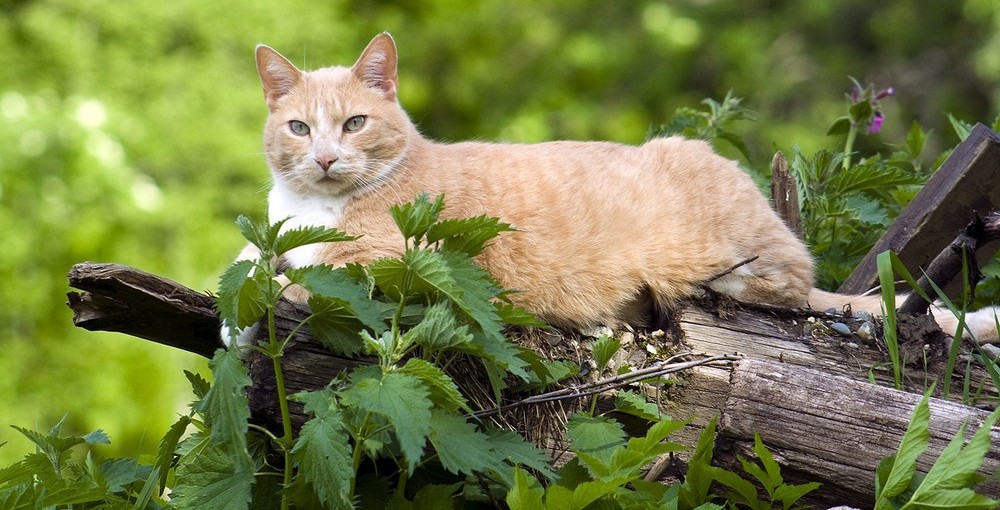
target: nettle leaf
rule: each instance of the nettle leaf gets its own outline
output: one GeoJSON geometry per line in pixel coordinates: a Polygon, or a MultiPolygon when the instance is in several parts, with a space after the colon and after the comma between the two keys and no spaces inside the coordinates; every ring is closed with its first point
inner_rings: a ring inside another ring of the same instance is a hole
{"type": "Polygon", "coordinates": [[[176,450],[181,437],[185,432],[191,421],[190,416],[182,415],[178,421],[173,424],[161,440],[158,446],[155,465],[159,470],[159,487],[161,491],[166,488],[168,473],[169,469],[173,463],[176,450]]]}
{"type": "Polygon", "coordinates": [[[597,365],[598,374],[603,373],[611,359],[621,348],[621,340],[607,335],[603,335],[595,341],[591,349],[591,351],[597,365]]]}
{"type": "Polygon", "coordinates": [[[548,324],[540,320],[533,314],[522,308],[506,302],[500,301],[496,301],[494,304],[498,316],[501,321],[506,324],[530,327],[539,328],[547,328],[548,324]]]}
{"type": "Polygon", "coordinates": [[[86,443],[84,439],[78,436],[60,437],[58,435],[59,424],[51,430],[56,431],[52,434],[48,435],[32,430],[13,425],[10,426],[19,432],[36,445],[38,451],[43,454],[49,461],[53,469],[58,470],[64,466],[69,457],[70,449],[75,446],[86,443]]]}
{"type": "Polygon", "coordinates": [[[361,351],[363,347],[362,336],[358,333],[364,330],[365,326],[352,311],[350,304],[344,300],[317,295],[311,295],[308,302],[311,314],[307,320],[310,330],[317,341],[333,353],[351,356],[361,351]]]}
{"type": "Polygon", "coordinates": [[[306,411],[315,415],[302,427],[291,453],[294,460],[299,466],[299,475],[327,508],[353,508],[350,494],[352,482],[355,476],[349,435],[344,428],[342,416],[337,406],[333,405],[334,397],[332,390],[326,390],[297,394],[296,398],[305,404],[306,411]]]}
{"type": "Polygon", "coordinates": [[[359,236],[353,236],[334,228],[330,228],[317,226],[304,226],[282,232],[275,240],[273,246],[273,251],[276,256],[286,253],[295,248],[311,244],[327,242],[342,242],[355,240],[359,236]]]}
{"type": "Polygon", "coordinates": [[[199,374],[194,373],[184,369],[184,374],[191,384],[193,392],[198,399],[204,398],[210,388],[210,384],[199,374]]]}
{"type": "Polygon", "coordinates": [[[353,385],[339,393],[343,404],[383,416],[387,419],[393,430],[411,473],[422,456],[429,429],[432,403],[427,389],[419,379],[411,375],[400,372],[390,372],[381,374],[381,378],[366,378],[355,381],[353,385]]]}
{"type": "Polygon", "coordinates": [[[234,452],[218,447],[208,447],[195,456],[189,456],[186,462],[180,464],[177,469],[177,482],[171,495],[171,506],[180,509],[193,509],[242,510],[246,509],[251,497],[251,491],[254,481],[254,473],[250,468],[251,462],[244,451],[241,456],[247,457],[242,461],[238,461],[233,458],[234,452]]]}
{"type": "Polygon", "coordinates": [[[455,316],[449,301],[441,301],[431,305],[424,310],[424,316],[423,320],[404,334],[408,341],[432,351],[439,351],[470,345],[474,339],[467,325],[460,324],[455,316]]]}
{"type": "Polygon", "coordinates": [[[606,473],[615,451],[626,444],[625,435],[622,424],[615,420],[605,417],[597,417],[584,413],[576,413],[568,420],[566,436],[570,439],[570,449],[580,457],[591,472],[598,474],[602,472],[606,473]]]}
{"type": "Polygon", "coordinates": [[[404,237],[418,242],[437,220],[444,206],[443,195],[437,197],[434,202],[431,202],[428,193],[422,193],[413,202],[391,207],[390,212],[394,220],[404,237]]]}
{"type": "Polygon", "coordinates": [[[383,307],[376,301],[370,299],[369,288],[359,282],[344,268],[335,269],[325,265],[317,265],[287,269],[284,275],[293,283],[299,284],[312,294],[341,300],[349,305],[349,309],[359,321],[376,334],[386,330],[385,323],[383,319],[383,307]]]}
{"type": "Polygon", "coordinates": [[[441,509],[454,508],[455,504],[454,494],[463,487],[464,483],[456,483],[449,485],[439,485],[429,484],[424,486],[413,496],[413,509],[441,509]]]}
{"type": "Polygon", "coordinates": [[[207,394],[198,405],[198,410],[203,414],[211,428],[211,439],[215,445],[232,445],[236,451],[244,451],[246,447],[246,435],[250,413],[245,390],[252,383],[245,366],[235,350],[218,349],[209,364],[213,374],[213,382],[207,394]]]}
{"type": "MultiPolygon", "coordinates": [[[[489,438],[489,445],[499,459],[504,459],[511,464],[526,466],[548,479],[554,479],[556,475],[551,464],[550,456],[533,444],[528,442],[515,431],[492,428],[485,431],[489,438]]],[[[498,474],[505,475],[502,472],[498,474]]]]}
{"type": "Polygon", "coordinates": [[[431,244],[442,240],[442,250],[461,252],[473,257],[481,254],[489,241],[495,238],[502,232],[515,231],[510,224],[502,222],[497,218],[484,215],[470,218],[444,220],[431,226],[427,233],[427,242],[431,244]]]}
{"type": "Polygon", "coordinates": [[[145,480],[153,470],[153,466],[143,465],[139,464],[135,459],[126,458],[108,460],[102,463],[99,468],[100,475],[103,477],[105,486],[109,492],[121,492],[128,486],[136,482],[145,480]]]}
{"type": "Polygon", "coordinates": [[[661,418],[659,407],[654,403],[648,401],[645,395],[641,395],[631,391],[625,390],[620,390],[615,397],[615,407],[618,411],[651,421],[655,421],[661,418]]]}
{"type": "Polygon", "coordinates": [[[267,302],[262,287],[257,280],[261,279],[260,271],[256,271],[256,262],[252,260],[239,260],[232,264],[221,276],[219,284],[219,294],[217,302],[217,308],[223,323],[233,331],[247,327],[257,322],[265,314],[267,302]]]}
{"type": "Polygon", "coordinates": [[[431,401],[438,407],[450,411],[461,409],[469,414],[473,412],[451,377],[436,366],[425,360],[418,358],[410,358],[400,371],[404,373],[419,378],[428,389],[431,401]]]}
{"type": "Polygon", "coordinates": [[[468,475],[491,468],[495,468],[501,460],[489,455],[490,447],[488,437],[479,431],[462,416],[440,410],[434,410],[431,415],[430,422],[429,439],[434,448],[443,467],[450,472],[455,474],[462,473],[468,475]]]}
{"type": "Polygon", "coordinates": [[[237,217],[236,223],[241,233],[246,240],[257,247],[260,251],[267,251],[273,244],[276,236],[281,227],[288,219],[282,220],[273,225],[269,225],[264,221],[255,221],[242,214],[237,217]]]}

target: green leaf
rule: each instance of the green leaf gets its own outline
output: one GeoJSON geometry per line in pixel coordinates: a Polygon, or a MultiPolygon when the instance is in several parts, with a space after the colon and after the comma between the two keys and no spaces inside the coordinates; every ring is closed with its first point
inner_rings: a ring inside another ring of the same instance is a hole
{"type": "Polygon", "coordinates": [[[591,349],[591,351],[597,365],[597,370],[598,374],[602,374],[613,356],[621,349],[621,340],[607,335],[603,335],[595,341],[591,349]]]}
{"type": "Polygon", "coordinates": [[[204,398],[210,388],[210,384],[200,375],[184,369],[184,374],[191,384],[193,393],[195,394],[198,399],[204,398]]]}
{"type": "Polygon", "coordinates": [[[435,510],[453,508],[455,507],[455,500],[454,495],[463,486],[462,482],[449,485],[439,485],[429,484],[424,486],[414,495],[413,502],[413,508],[416,510],[435,510]]]}
{"type": "Polygon", "coordinates": [[[452,379],[439,368],[427,361],[419,358],[411,358],[400,370],[401,372],[415,377],[422,381],[425,387],[428,388],[431,401],[438,407],[450,411],[455,411],[459,409],[471,414],[473,412],[452,379]]]}
{"type": "Polygon", "coordinates": [[[349,235],[337,229],[317,226],[305,226],[288,230],[280,234],[275,241],[273,245],[273,251],[276,256],[279,256],[290,251],[295,248],[311,244],[326,242],[341,242],[354,240],[359,237],[349,235]]]}
{"type": "Polygon", "coordinates": [[[287,220],[287,218],[278,222],[273,225],[269,225],[263,221],[255,221],[242,214],[237,217],[236,223],[241,233],[246,240],[258,248],[262,252],[267,251],[272,247],[275,238],[280,228],[287,220]]]}
{"type": "Polygon", "coordinates": [[[567,431],[566,435],[570,440],[570,449],[580,457],[591,472],[596,474],[607,469],[616,450],[626,444],[624,431],[621,423],[606,417],[595,417],[585,413],[577,413],[572,415],[567,423],[567,431]]]}
{"type": "Polygon", "coordinates": [[[545,492],[538,482],[524,470],[520,468],[515,468],[514,473],[514,484],[510,491],[506,494],[506,503],[511,510],[533,510],[545,508],[544,507],[542,498],[545,492]]]}
{"type": "Polygon", "coordinates": [[[92,446],[98,444],[111,444],[110,440],[106,433],[102,430],[98,429],[82,437],[85,443],[92,446]]]}
{"type": "Polygon", "coordinates": [[[236,451],[246,450],[246,433],[250,414],[245,390],[252,382],[242,361],[235,350],[218,349],[209,364],[213,374],[212,386],[198,407],[200,412],[204,414],[207,422],[211,428],[211,439],[215,445],[232,445],[236,451]]]}
{"type": "Polygon", "coordinates": [[[254,276],[261,272],[256,270],[256,262],[252,260],[238,260],[228,267],[220,278],[218,300],[216,305],[223,323],[233,331],[247,327],[258,321],[265,314],[267,304],[262,287],[254,276]]]}
{"type": "Polygon", "coordinates": [[[173,424],[161,440],[158,446],[155,465],[159,470],[159,487],[162,492],[166,487],[169,470],[172,465],[177,447],[181,437],[185,432],[191,421],[190,416],[182,415],[178,421],[173,424]]]}
{"type": "Polygon", "coordinates": [[[431,203],[428,193],[422,193],[413,202],[392,207],[389,211],[404,237],[418,242],[432,225],[436,222],[444,206],[444,195],[439,196],[431,203]]]}
{"type": "Polygon", "coordinates": [[[424,447],[430,428],[429,424],[432,404],[428,391],[421,381],[414,376],[398,372],[383,373],[381,379],[367,378],[361,379],[340,393],[343,403],[361,410],[373,412],[385,417],[391,425],[407,463],[408,469],[411,473],[422,456],[424,447]]]}
{"type": "Polygon", "coordinates": [[[514,231],[510,224],[502,222],[497,218],[486,216],[479,216],[470,218],[444,220],[431,226],[427,233],[427,242],[431,244],[442,240],[442,250],[460,252],[475,257],[483,251],[489,241],[497,237],[501,232],[514,231]]]}
{"type": "Polygon", "coordinates": [[[335,269],[325,265],[317,265],[287,269],[284,275],[293,283],[299,284],[314,295],[338,299],[349,304],[348,310],[363,324],[377,335],[387,329],[383,317],[383,310],[379,302],[370,299],[369,290],[366,286],[359,283],[343,268],[335,269]]]}
{"type": "Polygon", "coordinates": [[[475,430],[474,426],[463,416],[435,409],[431,414],[430,423],[429,438],[435,449],[442,466],[451,473],[470,475],[477,471],[482,471],[488,468],[495,468],[500,459],[494,459],[492,455],[484,455],[491,450],[487,435],[475,430]]]}
{"type": "Polygon", "coordinates": [[[774,499],[783,503],[784,508],[792,508],[796,502],[807,494],[819,488],[822,484],[815,482],[793,485],[782,484],[774,491],[774,499]]]}
{"type": "Polygon", "coordinates": [[[452,309],[450,302],[446,301],[441,301],[431,305],[425,309],[423,320],[404,334],[408,341],[432,351],[439,351],[469,346],[473,341],[473,337],[469,330],[468,326],[459,323],[452,309]]]}
{"type": "Polygon", "coordinates": [[[177,482],[171,495],[171,506],[180,509],[242,510],[247,508],[250,501],[251,491],[255,476],[249,466],[249,458],[240,461],[233,458],[233,452],[219,447],[208,447],[194,457],[189,456],[177,467],[177,482]]]}
{"type": "Polygon", "coordinates": [[[550,458],[545,452],[533,444],[526,441],[517,432],[500,429],[489,429],[485,432],[489,437],[489,445],[499,458],[505,459],[512,464],[526,466],[548,479],[555,477],[550,458]]]}
{"type": "Polygon", "coordinates": [[[106,489],[111,492],[120,492],[124,491],[126,487],[136,482],[144,480],[147,478],[153,469],[151,466],[139,464],[135,459],[129,458],[122,458],[120,459],[111,459],[102,463],[99,468],[100,474],[104,480],[106,489]]]}
{"type": "Polygon", "coordinates": [[[496,301],[494,304],[498,316],[501,321],[506,324],[538,328],[548,328],[547,324],[539,319],[533,314],[522,308],[506,302],[500,301],[496,301]]]}
{"type": "Polygon", "coordinates": [[[922,152],[924,147],[928,132],[924,131],[921,125],[916,121],[914,121],[907,133],[905,140],[905,144],[908,155],[914,159],[918,158],[922,152]]]}
{"type": "Polygon", "coordinates": [[[912,500],[916,502],[924,502],[928,493],[938,491],[949,491],[959,489],[971,488],[978,480],[977,472],[990,449],[990,432],[1000,415],[1000,411],[993,411],[986,419],[970,440],[965,445],[965,422],[959,429],[952,440],[941,453],[927,474],[914,494],[912,500]]]}
{"type": "Polygon", "coordinates": [[[929,441],[929,406],[928,402],[931,389],[924,396],[914,409],[909,425],[901,440],[897,453],[884,483],[876,490],[876,510],[891,508],[889,499],[898,496],[909,487],[916,472],[916,462],[918,458],[927,448],[929,441]]]}
{"type": "Polygon", "coordinates": [[[308,303],[312,313],[307,320],[311,332],[316,340],[327,349],[336,354],[352,356],[361,351],[363,347],[362,337],[359,333],[366,328],[353,312],[349,302],[340,299],[317,295],[310,295],[308,303]]]}
{"type": "Polygon", "coordinates": [[[654,403],[648,401],[645,395],[641,395],[628,390],[619,390],[615,397],[615,407],[618,411],[645,419],[651,421],[658,421],[661,417],[659,407],[654,403]]]}
{"type": "Polygon", "coordinates": [[[832,136],[845,135],[849,132],[851,125],[851,121],[849,117],[845,116],[835,120],[826,133],[828,136],[832,136]]]}
{"type": "Polygon", "coordinates": [[[764,478],[758,477],[770,494],[773,489],[779,486],[784,482],[780,472],[780,467],[774,459],[771,453],[764,445],[758,433],[755,432],[754,443],[754,451],[764,468],[764,478]]]}
{"type": "Polygon", "coordinates": [[[296,394],[296,398],[304,403],[306,411],[316,415],[304,424],[291,451],[292,457],[299,467],[299,474],[307,485],[312,488],[319,500],[328,508],[353,508],[351,497],[351,485],[356,473],[353,467],[352,450],[348,433],[344,428],[341,414],[337,406],[333,405],[334,397],[332,390],[320,391],[296,394]]]}
{"type": "Polygon", "coordinates": [[[964,509],[995,509],[1000,503],[999,501],[978,493],[969,488],[960,488],[958,489],[942,489],[925,492],[919,499],[915,497],[910,501],[916,508],[964,509]]]}
{"type": "Polygon", "coordinates": [[[965,141],[971,133],[973,125],[955,117],[952,114],[948,114],[948,118],[951,125],[956,134],[961,141],[965,141]]]}
{"type": "Polygon", "coordinates": [[[679,500],[690,509],[710,501],[709,492],[714,476],[716,467],[711,466],[711,460],[713,456],[715,434],[718,416],[712,418],[703,430],[700,436],[694,452],[689,461],[688,470],[680,489],[679,500]]]}

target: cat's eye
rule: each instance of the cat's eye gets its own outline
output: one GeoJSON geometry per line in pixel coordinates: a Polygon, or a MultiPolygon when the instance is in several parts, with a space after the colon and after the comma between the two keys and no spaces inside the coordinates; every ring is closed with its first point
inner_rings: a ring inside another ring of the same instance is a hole
{"type": "Polygon", "coordinates": [[[297,120],[293,120],[289,122],[289,129],[295,134],[301,136],[305,136],[310,133],[310,129],[308,125],[303,122],[297,120]]]}
{"type": "Polygon", "coordinates": [[[367,117],[359,115],[350,118],[344,123],[343,128],[345,132],[355,132],[359,130],[364,126],[367,117]]]}

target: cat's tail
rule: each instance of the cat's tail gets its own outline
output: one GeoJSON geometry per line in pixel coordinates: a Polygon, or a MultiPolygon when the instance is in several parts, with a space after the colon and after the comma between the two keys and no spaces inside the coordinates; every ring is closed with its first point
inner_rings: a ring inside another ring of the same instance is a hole
{"type": "MultiPolygon", "coordinates": [[[[876,316],[883,315],[883,303],[880,294],[862,295],[846,295],[829,292],[818,289],[812,289],[809,295],[809,306],[816,310],[826,310],[830,308],[841,310],[849,306],[853,310],[864,310],[876,316]]],[[[963,338],[972,339],[980,343],[994,343],[1000,341],[1000,332],[998,332],[998,316],[1000,316],[1000,308],[989,307],[973,312],[967,313],[965,317],[966,329],[963,333],[963,338]]],[[[950,335],[955,333],[959,322],[957,317],[947,308],[932,306],[931,312],[935,320],[944,332],[950,335]]],[[[897,296],[897,303],[900,303],[905,296],[897,296]]]]}

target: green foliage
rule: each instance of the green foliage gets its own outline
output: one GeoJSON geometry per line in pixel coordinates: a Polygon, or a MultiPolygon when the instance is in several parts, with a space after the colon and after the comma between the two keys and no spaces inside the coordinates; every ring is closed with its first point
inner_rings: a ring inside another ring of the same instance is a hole
{"type": "Polygon", "coordinates": [[[974,486],[986,478],[976,474],[990,448],[990,431],[1000,416],[1000,411],[995,411],[986,418],[981,426],[967,443],[965,437],[966,423],[961,426],[954,437],[926,474],[919,474],[916,469],[917,460],[928,448],[930,419],[929,400],[931,391],[927,392],[915,408],[908,427],[901,440],[897,453],[887,458],[879,465],[876,475],[876,510],[919,508],[995,508],[1000,506],[1000,500],[996,500],[974,492],[974,486]]]}

